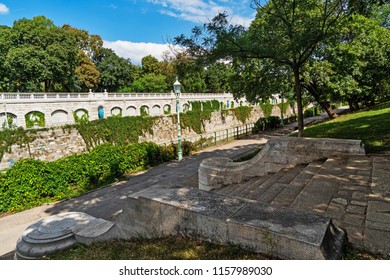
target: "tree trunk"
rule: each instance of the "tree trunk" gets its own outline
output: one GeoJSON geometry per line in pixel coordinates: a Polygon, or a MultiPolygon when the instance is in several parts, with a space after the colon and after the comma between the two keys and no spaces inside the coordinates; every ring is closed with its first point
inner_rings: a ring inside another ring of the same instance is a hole
{"type": "Polygon", "coordinates": [[[334,119],[338,117],[338,116],[331,107],[330,103],[326,100],[321,100],[321,95],[318,91],[315,83],[310,83],[310,84],[305,86],[305,89],[313,96],[315,100],[327,113],[330,119],[334,119]]]}
{"type": "Polygon", "coordinates": [[[291,68],[293,68],[295,85],[297,103],[298,119],[298,137],[304,137],[304,126],[303,115],[302,96],[302,87],[300,79],[299,66],[295,65],[291,68]]]}
{"type": "Polygon", "coordinates": [[[330,119],[334,119],[338,117],[337,113],[332,109],[330,103],[327,101],[320,101],[319,103],[321,106],[327,113],[330,119]]]}

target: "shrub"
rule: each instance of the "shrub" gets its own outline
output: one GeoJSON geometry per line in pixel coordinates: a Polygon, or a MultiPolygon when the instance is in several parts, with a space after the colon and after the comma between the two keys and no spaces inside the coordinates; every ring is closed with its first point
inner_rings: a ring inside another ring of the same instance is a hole
{"type": "MultiPolygon", "coordinates": [[[[45,162],[33,159],[27,159],[16,162],[15,165],[4,173],[0,173],[0,212],[15,211],[20,211],[41,205],[42,203],[54,201],[79,195],[108,183],[112,182],[125,174],[140,171],[152,166],[159,164],[165,161],[169,161],[177,157],[177,144],[172,144],[161,147],[152,142],[143,142],[124,145],[103,144],[96,147],[89,153],[74,155],[51,162],[45,162]]],[[[182,141],[183,155],[188,155],[192,152],[194,148],[193,144],[187,141],[182,141]]]]}
{"type": "Polygon", "coordinates": [[[261,118],[257,120],[252,129],[252,133],[256,134],[257,133],[262,132],[260,131],[274,130],[280,127],[282,123],[281,120],[281,118],[277,116],[270,116],[266,118],[261,118]]]}

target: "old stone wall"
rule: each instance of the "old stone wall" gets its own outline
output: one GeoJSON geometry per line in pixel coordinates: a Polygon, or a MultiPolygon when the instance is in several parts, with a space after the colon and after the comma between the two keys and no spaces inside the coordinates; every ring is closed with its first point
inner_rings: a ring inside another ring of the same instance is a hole
{"type": "MultiPolygon", "coordinates": [[[[38,132],[36,139],[27,145],[12,145],[10,153],[5,153],[0,162],[0,170],[10,167],[16,161],[27,158],[32,158],[47,161],[53,161],[66,156],[79,153],[86,151],[86,144],[81,136],[75,128],[67,129],[57,128],[53,128],[46,131],[38,132]]],[[[158,143],[167,143],[177,141],[177,125],[171,116],[165,116],[157,118],[153,127],[153,134],[147,134],[139,139],[141,141],[152,141],[158,143]]],[[[220,112],[213,112],[210,121],[205,120],[205,134],[245,125],[236,118],[232,112],[227,112],[225,115],[220,112]]],[[[254,124],[259,118],[264,116],[260,107],[255,107],[252,111],[245,124],[254,124]]],[[[192,129],[182,129],[182,135],[183,139],[189,139],[196,134],[192,129]]],[[[280,116],[280,109],[275,105],[272,115],[280,116]]],[[[292,114],[290,108],[288,108],[286,115],[292,114]]]]}
{"type": "Polygon", "coordinates": [[[45,131],[38,132],[36,139],[28,144],[18,145],[13,145],[10,150],[10,153],[5,153],[0,162],[0,170],[10,167],[16,161],[27,158],[32,158],[47,161],[53,161],[66,156],[83,152],[87,149],[84,141],[76,128],[63,130],[60,128],[56,128],[45,131]]]}

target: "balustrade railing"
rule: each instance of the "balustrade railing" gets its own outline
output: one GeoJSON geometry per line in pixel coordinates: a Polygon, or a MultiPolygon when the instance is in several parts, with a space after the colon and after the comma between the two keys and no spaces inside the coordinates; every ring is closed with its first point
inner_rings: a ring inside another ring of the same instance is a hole
{"type": "MultiPolygon", "coordinates": [[[[109,99],[142,99],[175,98],[174,93],[107,93],[109,92],[97,93],[90,92],[88,93],[0,93],[1,97],[0,100],[7,101],[24,100],[30,100],[38,101],[50,99],[48,100],[60,100],[69,99],[73,100],[78,99],[109,99]]],[[[185,98],[189,99],[196,98],[233,98],[233,95],[230,93],[182,93],[180,98],[185,98]]]]}

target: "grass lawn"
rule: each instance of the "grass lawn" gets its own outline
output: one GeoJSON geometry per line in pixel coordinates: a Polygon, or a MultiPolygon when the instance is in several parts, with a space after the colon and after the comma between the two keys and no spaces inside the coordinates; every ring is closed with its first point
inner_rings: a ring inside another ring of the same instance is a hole
{"type": "Polygon", "coordinates": [[[88,246],[80,244],[75,245],[69,249],[46,257],[46,259],[57,260],[235,260],[233,259],[247,260],[260,259],[258,260],[273,259],[268,256],[261,254],[251,252],[244,250],[237,246],[233,245],[227,245],[215,244],[208,242],[182,237],[161,237],[149,239],[138,238],[130,240],[114,240],[103,242],[98,242],[88,246]]]}
{"type": "Polygon", "coordinates": [[[339,118],[316,125],[311,126],[305,129],[305,137],[328,138],[353,139],[358,139],[363,141],[367,153],[390,153],[390,102],[387,102],[371,108],[367,110],[340,116],[339,118]]]}
{"type": "MultiPolygon", "coordinates": [[[[184,237],[159,237],[161,238],[122,240],[115,240],[95,243],[89,246],[77,244],[67,250],[46,257],[45,259],[54,260],[270,260],[275,258],[262,254],[250,252],[235,245],[224,245],[207,242],[184,237]]],[[[347,260],[378,260],[383,259],[383,256],[377,255],[354,249],[347,245],[344,251],[342,259],[347,260]]]]}

